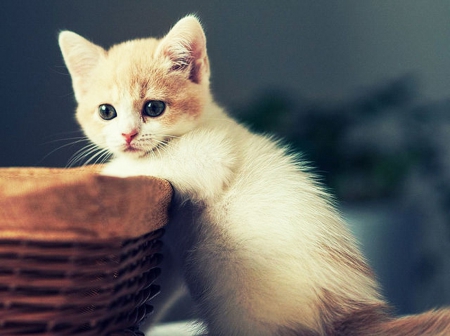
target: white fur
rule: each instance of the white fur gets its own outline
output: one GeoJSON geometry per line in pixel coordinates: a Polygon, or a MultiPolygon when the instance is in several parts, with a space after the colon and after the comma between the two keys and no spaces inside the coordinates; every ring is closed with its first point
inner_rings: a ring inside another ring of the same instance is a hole
{"type": "Polygon", "coordinates": [[[162,292],[171,293],[170,283],[175,287],[180,285],[175,275],[181,273],[211,334],[228,336],[300,334],[304,330],[320,335],[326,334],[324,328],[339,319],[343,319],[362,306],[383,305],[375,284],[357,248],[327,196],[297,156],[290,154],[286,148],[270,137],[254,134],[236,122],[214,103],[209,91],[209,68],[203,31],[196,18],[188,17],[179,22],[161,42],[153,40],[127,42],[107,52],[72,33],[61,33],[60,44],[72,78],[79,106],[77,113],[86,133],[97,145],[114,153],[115,157],[105,168],[104,174],[122,177],[141,175],[161,177],[171,182],[176,195],[172,222],[167,226],[168,258],[174,270],[164,270],[171,278],[162,284],[162,292]],[[189,99],[183,98],[183,105],[170,104],[171,96],[167,97],[167,111],[159,118],[148,118],[139,110],[146,99],[163,99],[169,88],[177,87],[175,83],[183,83],[189,99]],[[115,105],[118,116],[110,121],[101,120],[95,111],[103,102],[115,105]],[[129,59],[133,60],[149,73],[147,91],[140,97],[139,73],[133,72],[134,65],[129,59]],[[138,131],[131,148],[122,135],[133,129],[138,131]],[[165,76],[170,77],[172,83],[163,90],[159,90],[165,76]],[[146,57],[147,47],[157,50],[149,61],[146,57]],[[79,58],[87,57],[89,67],[80,66],[79,58]],[[192,98],[198,98],[189,110],[183,110],[192,98]],[[156,63],[153,68],[146,63],[156,63]]]}
{"type": "Polygon", "coordinates": [[[202,205],[197,221],[214,232],[213,237],[202,237],[198,245],[188,247],[195,248],[195,264],[189,272],[201,273],[198,279],[204,278],[209,291],[207,302],[202,303],[212,311],[217,309],[217,316],[207,318],[214,320],[215,332],[226,330],[222,335],[274,335],[279,326],[303,325],[314,330],[320,330],[320,312],[316,307],[323,288],[358,302],[362,296],[369,302],[379,302],[375,281],[343,265],[335,265],[321,258],[318,250],[322,244],[348,250],[359,258],[352,240],[323,192],[300,164],[297,157],[287,154],[285,149],[269,138],[253,134],[227,116],[214,104],[205,109],[205,123],[200,127],[172,141],[158,154],[140,159],[128,156],[119,156],[106,167],[104,173],[117,176],[148,175],[160,177],[169,180],[182,200],[188,199],[202,205]],[[232,250],[234,255],[220,249],[224,247],[232,250]]]}

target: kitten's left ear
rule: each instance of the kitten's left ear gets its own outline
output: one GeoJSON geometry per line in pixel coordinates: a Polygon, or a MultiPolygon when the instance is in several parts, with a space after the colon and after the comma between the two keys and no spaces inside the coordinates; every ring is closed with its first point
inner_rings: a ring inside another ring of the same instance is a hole
{"type": "Polygon", "coordinates": [[[180,20],[161,41],[156,52],[157,57],[164,57],[169,59],[171,63],[170,71],[177,71],[186,73],[191,81],[195,83],[199,83],[208,78],[209,74],[209,64],[206,49],[206,38],[202,26],[195,16],[190,15],[180,20]]]}

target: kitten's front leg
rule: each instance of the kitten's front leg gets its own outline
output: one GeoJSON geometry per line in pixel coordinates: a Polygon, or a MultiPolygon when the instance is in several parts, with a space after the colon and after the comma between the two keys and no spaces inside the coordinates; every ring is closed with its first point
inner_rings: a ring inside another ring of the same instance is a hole
{"type": "Polygon", "coordinates": [[[167,148],[167,152],[162,155],[168,155],[164,160],[169,166],[162,167],[161,176],[165,178],[171,182],[178,193],[194,202],[211,202],[215,200],[231,182],[236,164],[236,158],[232,140],[227,132],[216,130],[213,131],[203,130],[189,133],[184,136],[172,147],[167,148]]]}
{"type": "Polygon", "coordinates": [[[119,157],[110,162],[104,169],[102,174],[123,177],[142,175],[159,177],[168,180],[173,186],[177,196],[183,200],[189,199],[194,202],[202,202],[206,203],[214,201],[231,181],[236,163],[232,139],[227,132],[219,130],[196,130],[172,141],[165,147],[147,157],[137,159],[126,156],[119,157]]]}

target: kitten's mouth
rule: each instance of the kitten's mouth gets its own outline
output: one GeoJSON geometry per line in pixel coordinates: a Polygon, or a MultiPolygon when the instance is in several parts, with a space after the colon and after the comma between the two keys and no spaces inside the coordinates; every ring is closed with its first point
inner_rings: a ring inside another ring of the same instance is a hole
{"type": "Polygon", "coordinates": [[[141,152],[142,150],[135,147],[129,145],[129,146],[126,147],[123,151],[128,153],[132,153],[141,152]]]}
{"type": "Polygon", "coordinates": [[[137,155],[140,157],[144,157],[151,154],[153,152],[158,151],[164,147],[170,142],[171,138],[168,138],[158,142],[154,147],[147,149],[140,148],[136,147],[131,144],[127,144],[125,148],[122,151],[125,153],[133,155],[137,155]]]}
{"type": "Polygon", "coordinates": [[[134,147],[133,145],[129,144],[120,150],[123,152],[123,153],[134,156],[142,157],[146,155],[147,153],[146,151],[140,148],[134,147]]]}

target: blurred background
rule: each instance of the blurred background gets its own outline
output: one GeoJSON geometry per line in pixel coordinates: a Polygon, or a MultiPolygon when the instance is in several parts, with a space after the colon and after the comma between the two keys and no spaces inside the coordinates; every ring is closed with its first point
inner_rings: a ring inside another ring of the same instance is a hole
{"type": "Polygon", "coordinates": [[[74,118],[75,105],[70,80],[57,44],[58,31],[65,29],[72,30],[105,47],[124,40],[140,37],[163,36],[177,20],[189,13],[197,13],[205,26],[212,69],[212,87],[218,101],[240,120],[259,132],[270,132],[282,137],[312,163],[326,185],[336,197],[343,214],[362,243],[362,248],[376,271],[388,298],[399,313],[411,313],[450,303],[450,1],[309,0],[242,0],[238,1],[204,0],[177,1],[155,0],[120,1],[116,0],[1,0],[0,5],[0,166],[47,166],[64,167],[80,147],[74,142],[81,134],[74,118]]]}

